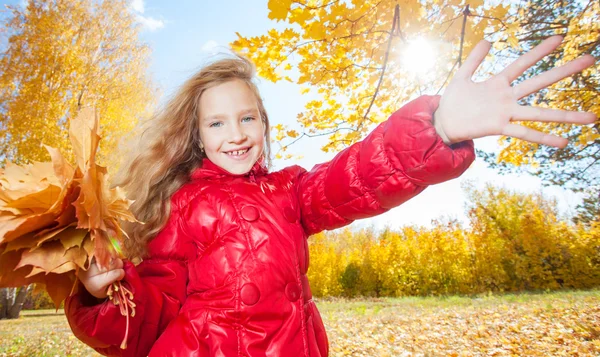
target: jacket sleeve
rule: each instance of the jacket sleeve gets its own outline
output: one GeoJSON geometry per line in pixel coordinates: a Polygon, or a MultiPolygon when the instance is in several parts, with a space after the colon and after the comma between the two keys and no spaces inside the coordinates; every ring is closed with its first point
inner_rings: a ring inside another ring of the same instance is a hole
{"type": "Polygon", "coordinates": [[[474,145],[471,140],[447,146],[436,132],[433,123],[433,115],[439,104],[440,96],[422,96],[405,105],[377,127],[363,141],[355,143],[338,154],[330,161],[316,166],[309,172],[297,166],[291,169],[303,226],[308,234],[341,227],[355,220],[381,214],[415,196],[428,186],[446,181],[460,176],[475,159],[474,145]]]}
{"type": "Polygon", "coordinates": [[[191,240],[182,229],[179,212],[172,212],[166,225],[161,231],[148,245],[148,256],[136,268],[131,262],[124,262],[125,275],[122,284],[133,292],[136,307],[135,316],[129,318],[129,329],[126,349],[119,349],[126,332],[126,317],[121,315],[119,307],[107,300],[100,303],[82,287],[78,293],[68,298],[65,303],[65,313],[72,330],[76,337],[103,355],[112,356],[146,356],[154,343],[172,319],[176,317],[187,296],[186,289],[188,279],[187,262],[196,251],[191,240]]]}

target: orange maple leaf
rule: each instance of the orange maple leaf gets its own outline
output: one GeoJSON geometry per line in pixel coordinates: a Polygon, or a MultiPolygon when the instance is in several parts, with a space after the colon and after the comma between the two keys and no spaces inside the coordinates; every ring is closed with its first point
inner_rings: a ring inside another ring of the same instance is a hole
{"type": "Polygon", "coordinates": [[[69,135],[75,157],[76,165],[72,167],[57,149],[46,146],[52,161],[21,166],[9,163],[0,172],[0,287],[19,286],[34,283],[43,284],[53,300],[57,308],[73,289],[77,270],[88,268],[93,258],[102,266],[107,266],[111,258],[123,255],[120,248],[125,237],[118,220],[137,221],[129,209],[131,202],[120,188],[109,188],[107,169],[98,165],[95,158],[100,140],[99,129],[99,117],[93,108],[83,108],[75,119],[70,120],[69,135]]]}

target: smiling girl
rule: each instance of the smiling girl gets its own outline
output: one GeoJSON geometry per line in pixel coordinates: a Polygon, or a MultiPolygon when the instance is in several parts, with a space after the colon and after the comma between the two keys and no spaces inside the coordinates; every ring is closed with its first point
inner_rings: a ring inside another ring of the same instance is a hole
{"type": "Polygon", "coordinates": [[[594,114],[519,106],[517,100],[594,64],[592,56],[585,56],[511,87],[511,83],[537,61],[554,50],[562,42],[560,37],[551,37],[486,82],[472,83],[471,77],[491,47],[485,40],[477,45],[441,96],[422,96],[405,105],[363,139],[309,172],[295,165],[277,172],[269,172],[269,119],[253,80],[254,68],[245,58],[224,59],[209,65],[190,78],[156,118],[150,134],[125,170],[127,177],[122,183],[135,201],[132,210],[143,224],[129,226],[128,257],[144,259],[136,267],[129,261],[116,260],[103,269],[94,264],[79,276],[84,288],[67,300],[65,311],[74,334],[97,351],[109,356],[328,356],[328,341],[322,321],[312,297],[306,274],[309,266],[307,237],[320,231],[341,227],[359,219],[381,214],[415,196],[428,186],[461,176],[475,158],[472,139],[492,135],[507,135],[537,143],[562,147],[567,140],[515,124],[514,119],[586,124],[596,121],[594,114]],[[126,350],[118,348],[127,325],[118,307],[107,301],[106,287],[118,279],[134,293],[137,315],[131,319],[126,350]]]}

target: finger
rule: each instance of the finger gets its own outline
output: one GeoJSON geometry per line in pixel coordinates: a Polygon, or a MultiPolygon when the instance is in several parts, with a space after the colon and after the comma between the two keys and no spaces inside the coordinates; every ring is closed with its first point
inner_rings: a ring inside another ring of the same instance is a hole
{"type": "Polygon", "coordinates": [[[582,124],[593,124],[598,119],[594,113],[586,112],[569,111],[565,110],[544,108],[528,106],[522,106],[518,105],[511,119],[515,121],[527,121],[550,122],[582,124]]]}
{"type": "Polygon", "coordinates": [[[109,270],[111,270],[124,267],[123,266],[123,263],[121,259],[117,258],[111,258],[109,262],[108,269],[109,270]]]}
{"type": "Polygon", "coordinates": [[[119,259],[117,262],[115,259],[115,262],[111,262],[108,268],[106,268],[100,267],[88,273],[89,276],[105,276],[110,273],[116,270],[122,269],[123,268],[123,264],[122,260],[119,259]]]}
{"type": "Polygon", "coordinates": [[[106,266],[102,266],[96,263],[97,267],[98,265],[98,270],[100,273],[104,273],[108,271],[112,270],[116,268],[121,268],[123,264],[121,259],[117,258],[111,258],[108,262],[106,266]]]}
{"type": "Polygon", "coordinates": [[[98,263],[96,263],[97,269],[99,274],[100,273],[105,273],[111,270],[110,267],[110,265],[106,266],[101,265],[98,263]]]}
{"type": "Polygon", "coordinates": [[[84,282],[84,284],[87,290],[94,296],[101,299],[107,297],[107,292],[108,286],[114,283],[115,281],[124,279],[125,273],[123,269],[116,269],[100,275],[95,277],[92,281],[88,281],[87,286],[84,282]]]}
{"type": "Polygon", "coordinates": [[[513,81],[541,59],[553,51],[559,46],[563,39],[562,36],[553,36],[548,38],[541,43],[540,44],[524,54],[504,69],[499,75],[505,76],[511,82],[513,81]]]}
{"type": "Polygon", "coordinates": [[[529,142],[551,146],[561,148],[565,147],[568,143],[567,139],[553,135],[547,134],[524,126],[513,124],[507,124],[504,128],[502,134],[506,136],[517,138],[529,142]]]}
{"type": "Polygon", "coordinates": [[[122,269],[124,265],[123,260],[118,258],[117,257],[111,265],[111,268],[114,269],[122,269]]]}
{"type": "Polygon", "coordinates": [[[124,279],[125,273],[123,269],[114,269],[116,270],[111,270],[107,272],[100,276],[99,285],[106,287],[111,284],[118,280],[124,279]]]}
{"type": "Polygon", "coordinates": [[[590,55],[585,55],[558,67],[554,68],[527,80],[515,86],[513,90],[517,98],[519,99],[537,91],[563,79],[581,71],[593,65],[596,61],[594,57],[590,55]]]}
{"type": "Polygon", "coordinates": [[[488,53],[491,47],[491,43],[487,41],[482,40],[475,46],[462,65],[457,72],[457,76],[470,79],[473,75],[488,53]]]}

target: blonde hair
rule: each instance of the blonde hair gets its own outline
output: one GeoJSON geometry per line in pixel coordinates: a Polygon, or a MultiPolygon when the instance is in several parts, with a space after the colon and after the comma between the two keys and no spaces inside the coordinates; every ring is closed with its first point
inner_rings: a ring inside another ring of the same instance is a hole
{"type": "Polygon", "coordinates": [[[124,228],[129,237],[125,244],[126,256],[131,259],[142,258],[146,253],[147,244],[165,225],[171,212],[170,198],[180,187],[189,181],[191,172],[201,165],[204,155],[200,148],[199,123],[199,100],[204,91],[219,84],[236,79],[244,81],[256,96],[259,112],[265,127],[265,164],[270,168],[270,135],[269,120],[257,87],[253,81],[255,74],[255,66],[247,59],[236,54],[236,57],[218,60],[204,67],[184,83],[162,110],[156,113],[132,150],[129,161],[124,164],[116,178],[114,184],[124,187],[130,199],[135,201],[130,207],[132,212],[143,224],[125,224],[124,228]]]}

